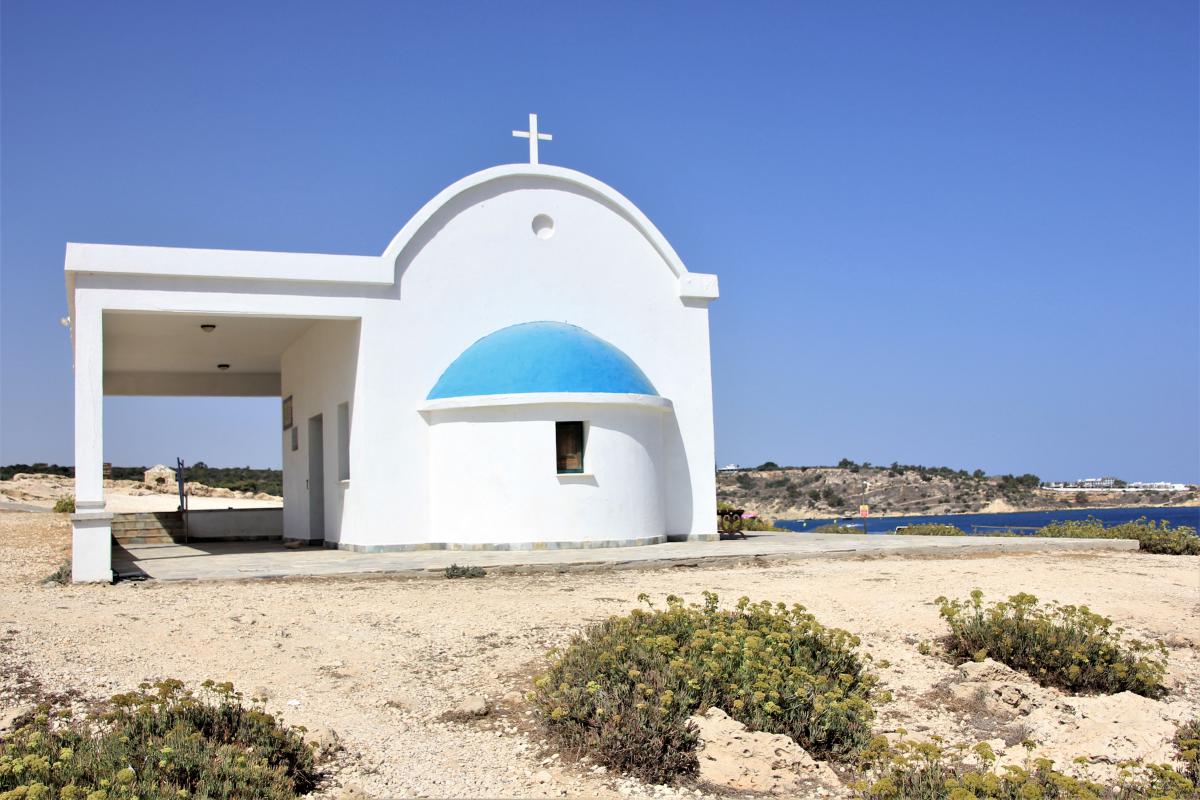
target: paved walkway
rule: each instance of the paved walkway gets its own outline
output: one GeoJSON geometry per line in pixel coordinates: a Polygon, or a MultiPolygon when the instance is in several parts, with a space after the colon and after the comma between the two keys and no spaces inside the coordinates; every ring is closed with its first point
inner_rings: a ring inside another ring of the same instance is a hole
{"type": "Polygon", "coordinates": [[[757,559],[776,560],[858,556],[935,556],[948,557],[1013,553],[1069,551],[1116,551],[1137,549],[1137,541],[1034,538],[947,537],[841,534],[756,533],[745,540],[670,543],[624,548],[541,551],[451,551],[437,550],[382,553],[360,553],[319,548],[285,549],[278,542],[258,543],[153,544],[114,546],[113,565],[120,575],[169,580],[210,580],[384,573],[417,576],[435,575],[451,564],[482,566],[493,572],[567,571],[572,570],[639,568],[709,564],[757,559]]]}

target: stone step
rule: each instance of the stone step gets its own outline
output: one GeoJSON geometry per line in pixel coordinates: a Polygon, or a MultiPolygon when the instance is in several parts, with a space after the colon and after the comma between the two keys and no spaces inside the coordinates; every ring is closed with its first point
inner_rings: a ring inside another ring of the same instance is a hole
{"type": "Polygon", "coordinates": [[[113,519],[162,519],[172,517],[179,519],[183,517],[182,512],[178,511],[119,511],[113,514],[113,519]]]}
{"type": "Polygon", "coordinates": [[[148,513],[118,513],[113,515],[112,526],[113,531],[152,530],[182,530],[184,522],[181,512],[150,512],[148,513]]]}
{"type": "Polygon", "coordinates": [[[184,524],[182,513],[174,512],[135,512],[114,514],[111,527],[114,542],[121,544],[142,544],[183,542],[184,524]]]}
{"type": "Polygon", "coordinates": [[[124,534],[114,534],[113,538],[115,543],[121,545],[144,544],[161,544],[184,543],[184,538],[182,534],[175,536],[164,534],[147,533],[146,535],[124,534]]]}
{"type": "Polygon", "coordinates": [[[112,526],[112,530],[181,530],[184,526],[182,520],[174,521],[136,520],[117,520],[113,519],[112,526]]]}
{"type": "Polygon", "coordinates": [[[113,515],[114,521],[163,521],[182,520],[182,513],[178,511],[165,511],[161,512],[120,512],[113,515]]]}

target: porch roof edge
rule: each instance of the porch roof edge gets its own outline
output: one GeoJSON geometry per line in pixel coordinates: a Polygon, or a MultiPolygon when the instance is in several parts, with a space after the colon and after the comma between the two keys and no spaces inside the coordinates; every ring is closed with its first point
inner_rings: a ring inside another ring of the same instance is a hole
{"type": "Polygon", "coordinates": [[[148,277],[190,277],[386,286],[394,283],[394,265],[380,256],[369,256],[263,251],[253,251],[80,243],[69,242],[66,247],[65,265],[68,287],[73,283],[73,273],[140,275],[148,277]]]}

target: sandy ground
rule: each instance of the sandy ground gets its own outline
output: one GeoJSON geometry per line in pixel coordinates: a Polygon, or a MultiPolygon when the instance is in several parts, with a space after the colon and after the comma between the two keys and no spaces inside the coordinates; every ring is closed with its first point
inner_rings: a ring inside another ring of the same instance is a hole
{"type": "Polygon", "coordinates": [[[1073,754],[1117,759],[1132,750],[1162,751],[1162,740],[1138,733],[1200,715],[1200,559],[1122,553],[1011,555],[1002,557],[829,559],[772,566],[630,570],[567,575],[497,576],[461,581],[361,577],[196,583],[129,583],[112,586],[42,586],[41,581],[65,556],[70,532],[62,515],[0,513],[0,707],[32,691],[80,690],[87,698],[101,698],[159,677],[226,680],[271,697],[267,706],[293,723],[334,728],[347,748],[334,762],[325,794],[335,798],[349,784],[374,797],[698,796],[698,789],[651,787],[576,764],[565,765],[540,749],[525,708],[511,693],[524,689],[548,647],[562,644],[584,625],[633,608],[641,591],[659,598],[673,592],[693,601],[712,589],[731,602],[741,595],[807,605],[822,621],[857,633],[896,700],[880,707],[879,732],[904,727],[915,736],[937,733],[955,741],[992,740],[1011,753],[1027,735],[1067,767],[1073,754]],[[945,633],[932,600],[939,594],[964,595],[976,586],[994,598],[1026,590],[1046,600],[1088,604],[1138,635],[1162,638],[1170,644],[1170,695],[1160,702],[1135,697],[1073,698],[1028,683],[1004,684],[1021,696],[1008,706],[963,693],[960,670],[941,658],[919,654],[917,644],[945,633]],[[441,716],[471,695],[483,695],[497,709],[473,724],[441,721],[441,716]]]}
{"type": "MultiPolygon", "coordinates": [[[[52,509],[57,499],[73,497],[74,483],[73,478],[47,475],[19,475],[12,480],[0,481],[0,510],[13,509],[19,510],[52,509]]],[[[179,504],[177,494],[152,491],[140,482],[122,480],[104,482],[106,510],[117,513],[175,511],[179,504]]],[[[235,493],[205,488],[201,491],[214,492],[222,496],[204,496],[193,493],[189,495],[189,509],[196,510],[277,507],[282,506],[282,498],[266,495],[247,496],[243,493],[235,493]]]]}

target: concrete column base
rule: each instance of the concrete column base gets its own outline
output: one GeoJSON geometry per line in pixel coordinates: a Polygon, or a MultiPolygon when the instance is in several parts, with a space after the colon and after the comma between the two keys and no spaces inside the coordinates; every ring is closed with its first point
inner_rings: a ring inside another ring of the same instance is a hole
{"type": "Polygon", "coordinates": [[[111,583],[113,579],[111,555],[112,551],[112,535],[111,531],[113,514],[102,510],[85,510],[71,515],[72,529],[72,582],[100,582],[111,583]]]}

